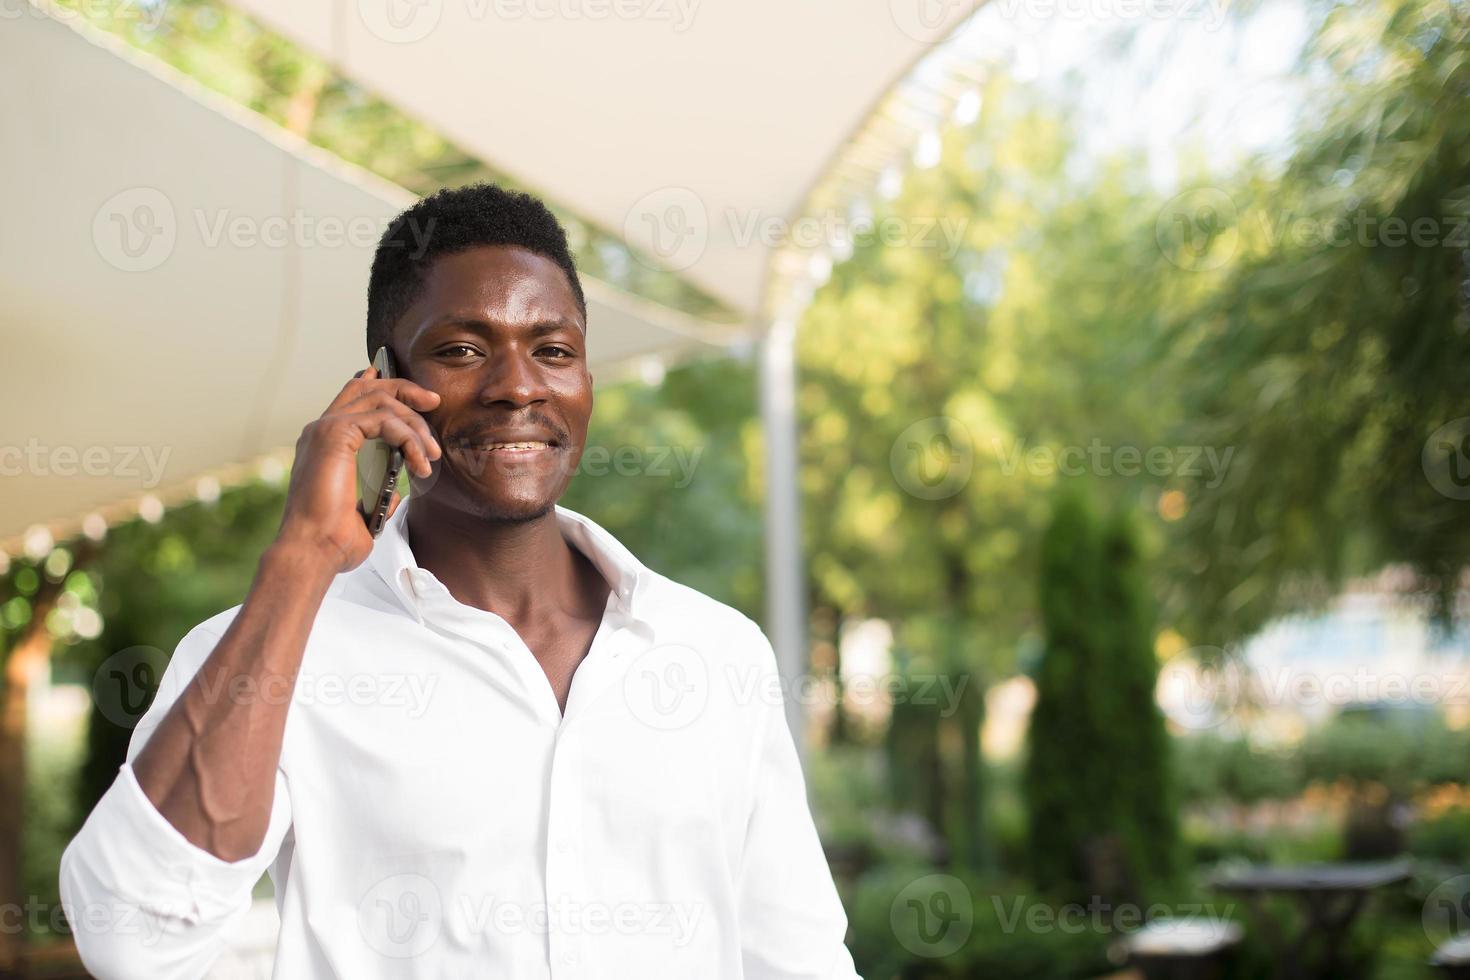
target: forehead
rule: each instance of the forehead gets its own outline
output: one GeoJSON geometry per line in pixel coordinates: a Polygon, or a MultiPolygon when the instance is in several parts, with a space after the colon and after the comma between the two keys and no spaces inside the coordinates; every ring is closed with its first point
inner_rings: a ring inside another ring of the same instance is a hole
{"type": "Polygon", "coordinates": [[[566,273],[555,261],[519,246],[479,246],[434,258],[426,275],[423,290],[411,309],[409,319],[422,321],[446,315],[508,323],[535,322],[562,317],[586,329],[566,273]]]}

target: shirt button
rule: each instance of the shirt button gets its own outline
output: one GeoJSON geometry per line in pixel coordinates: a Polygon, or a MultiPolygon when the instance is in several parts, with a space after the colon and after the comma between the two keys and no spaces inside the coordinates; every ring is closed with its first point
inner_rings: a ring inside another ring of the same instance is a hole
{"type": "Polygon", "coordinates": [[[559,840],[558,849],[560,853],[569,853],[574,849],[575,845],[571,838],[564,837],[559,840]]]}
{"type": "Polygon", "coordinates": [[[578,956],[576,952],[571,950],[568,950],[563,952],[561,959],[565,965],[572,966],[578,962],[578,956]]]}

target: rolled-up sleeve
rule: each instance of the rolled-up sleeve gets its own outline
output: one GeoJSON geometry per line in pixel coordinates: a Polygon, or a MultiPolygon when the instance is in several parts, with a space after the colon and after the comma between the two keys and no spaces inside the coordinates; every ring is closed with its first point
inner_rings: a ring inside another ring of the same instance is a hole
{"type": "MultiPolygon", "coordinates": [[[[741,867],[739,913],[744,976],[750,980],[861,980],[845,942],[847,919],[813,821],[798,752],[782,706],[761,701],[763,735],[757,748],[753,801],[748,820],[741,867]]],[[[776,671],[776,661],[768,640],[761,632],[759,642],[767,672],[776,671]]]]}
{"type": "Polygon", "coordinates": [[[131,765],[153,731],[220,639],[214,633],[197,626],[180,642],[162,678],[158,695],[136,728],[120,772],[62,855],[59,884],[62,902],[84,965],[98,978],[145,978],[165,980],[202,977],[220,952],[224,932],[249,910],[253,886],[278,857],[292,821],[285,777],[277,770],[272,811],[266,836],[256,855],[230,863],[191,843],[157,810],[136,781],[131,765]]]}

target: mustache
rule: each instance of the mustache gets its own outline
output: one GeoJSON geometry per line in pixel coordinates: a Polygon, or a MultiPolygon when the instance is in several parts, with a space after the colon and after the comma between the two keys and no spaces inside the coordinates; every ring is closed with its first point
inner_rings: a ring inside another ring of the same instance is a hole
{"type": "Polygon", "coordinates": [[[494,423],[485,422],[467,426],[439,436],[441,443],[447,446],[472,447],[491,441],[497,434],[507,430],[533,429],[549,434],[550,439],[562,447],[569,446],[569,435],[563,428],[544,416],[532,415],[523,419],[494,423]]]}

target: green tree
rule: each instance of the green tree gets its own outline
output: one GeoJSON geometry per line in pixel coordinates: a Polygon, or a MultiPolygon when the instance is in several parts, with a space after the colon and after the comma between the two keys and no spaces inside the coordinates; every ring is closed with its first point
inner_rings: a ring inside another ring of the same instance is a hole
{"type": "Polygon", "coordinates": [[[985,684],[964,665],[978,659],[969,642],[970,623],[951,614],[938,613],[906,619],[896,643],[897,674],[904,681],[894,701],[884,744],[892,809],[921,815],[946,843],[943,859],[977,872],[989,870],[993,859],[985,817],[985,770],[980,737],[984,716],[985,684]]]}
{"type": "Polygon", "coordinates": [[[1179,396],[1172,374],[1149,360],[1161,320],[1179,292],[1198,287],[1163,270],[1152,232],[1161,201],[1131,156],[1079,168],[1072,112],[995,72],[984,85],[981,114],[972,124],[945,129],[938,164],[909,172],[897,197],[864,200],[874,219],[915,231],[910,239],[861,242],[818,292],[798,333],[805,531],[814,607],[902,622],[938,611],[963,623],[964,650],[956,665],[991,678],[1014,673],[1019,641],[1038,626],[1033,583],[1040,535],[1047,519],[1046,491],[1063,481],[1090,482],[1099,496],[1120,503],[1153,502],[1165,481],[1158,475],[1083,460],[1083,472],[1056,467],[1059,450],[1097,445],[1143,450],[1164,440],[1179,396]],[[947,229],[923,237],[920,228],[947,229]]]}
{"type": "Polygon", "coordinates": [[[1043,540],[1040,597],[1046,632],[1046,648],[1036,677],[1037,701],[1031,720],[1023,787],[1029,813],[1029,863],[1038,885],[1077,898],[1096,895],[1116,901],[1139,901],[1150,889],[1171,883],[1177,867],[1178,849],[1167,737],[1153,696],[1157,673],[1152,642],[1152,612],[1134,532],[1126,517],[1100,526],[1083,494],[1069,492],[1058,498],[1053,521],[1043,540]]]}
{"type": "Polygon", "coordinates": [[[1470,364],[1470,239],[1470,10],[1450,0],[1379,0],[1358,4],[1327,4],[1303,71],[1324,81],[1309,117],[1317,121],[1296,137],[1283,171],[1260,166],[1229,184],[1230,205],[1213,232],[1211,258],[1196,276],[1213,282],[1195,302],[1173,309],[1170,356],[1189,380],[1178,434],[1181,442],[1236,449],[1227,480],[1215,490],[1202,479],[1184,481],[1189,510],[1174,540],[1176,602],[1193,642],[1223,647],[1244,638],[1277,613],[1326,599],[1345,575],[1370,572],[1389,562],[1408,562],[1447,614],[1470,555],[1470,506],[1444,483],[1470,477],[1470,404],[1465,401],[1466,364],[1470,364]]]}
{"type": "Polygon", "coordinates": [[[971,125],[948,128],[936,166],[909,171],[896,198],[866,200],[874,219],[906,228],[942,227],[941,241],[860,242],[815,298],[799,333],[804,510],[812,604],[819,622],[874,615],[894,623],[897,670],[942,677],[966,695],[948,717],[911,703],[896,703],[885,743],[894,807],[923,815],[943,835],[958,862],[981,868],[989,861],[984,774],[979,738],[986,684],[1014,673],[1039,624],[1033,583],[1048,491],[1061,481],[1095,483],[1097,495],[1129,505],[1158,494],[1160,477],[1089,466],[1081,473],[1064,473],[1032,456],[1095,443],[1145,448],[1162,438],[1174,396],[1168,385],[1147,382],[1149,344],[1174,280],[1136,272],[1157,253],[1151,234],[1160,202],[1129,159],[1082,171],[1073,166],[1075,119],[997,73],[984,86],[981,114],[971,125]]]}
{"type": "Polygon", "coordinates": [[[1102,609],[1106,618],[1100,625],[1106,674],[1104,683],[1094,696],[1106,702],[1112,741],[1120,755],[1112,789],[1126,832],[1128,859],[1142,880],[1151,884],[1172,882],[1179,866],[1178,798],[1173,776],[1172,743],[1155,696],[1158,682],[1158,661],[1155,651],[1155,603],[1132,512],[1119,509],[1103,528],[1102,609]]]}

